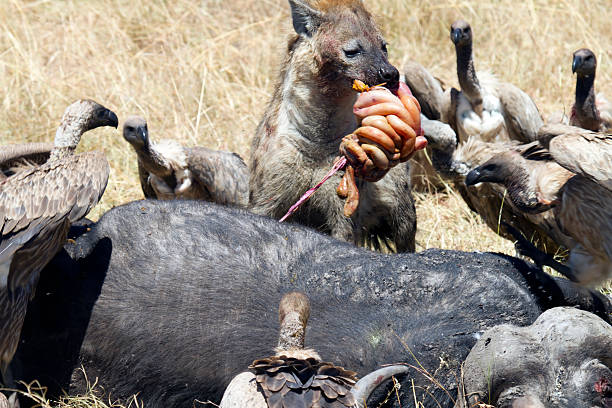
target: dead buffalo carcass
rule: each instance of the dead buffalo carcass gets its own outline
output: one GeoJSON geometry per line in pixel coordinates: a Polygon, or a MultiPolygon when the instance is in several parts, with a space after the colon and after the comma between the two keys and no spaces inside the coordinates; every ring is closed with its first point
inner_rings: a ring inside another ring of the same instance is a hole
{"type": "MultiPolygon", "coordinates": [[[[274,311],[283,293],[300,289],[310,297],[312,310],[306,342],[329,360],[357,371],[360,377],[386,363],[407,363],[417,367],[400,379],[401,387],[386,406],[412,407],[416,398],[426,407],[449,406],[456,397],[460,365],[485,329],[501,324],[530,325],[547,308],[573,304],[609,319],[610,303],[603,295],[578,287],[566,280],[553,278],[521,260],[499,254],[430,250],[417,254],[384,255],[358,248],[301,226],[284,224],[243,211],[200,202],[179,201],[157,202],[139,201],[111,210],[59,254],[43,273],[34,303],[30,306],[13,369],[15,378],[27,381],[39,378],[53,396],[62,388],[73,393],[85,390],[84,377],[77,370],[82,364],[90,380],[96,379],[113,398],[124,398],[136,393],[147,407],[200,407],[196,401],[220,401],[224,388],[245,366],[274,347],[279,326],[274,311]]],[[[384,388],[371,396],[368,407],[386,399],[390,390],[384,388]]]]}

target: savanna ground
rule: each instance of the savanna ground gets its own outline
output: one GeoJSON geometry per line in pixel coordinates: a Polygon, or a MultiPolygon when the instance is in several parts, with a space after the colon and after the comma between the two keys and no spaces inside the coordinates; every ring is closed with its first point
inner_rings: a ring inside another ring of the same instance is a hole
{"type": "MultiPolygon", "coordinates": [[[[187,144],[234,151],[248,159],[251,138],[275,86],[278,68],[291,25],[287,0],[37,0],[4,0],[0,2],[0,144],[52,140],[65,107],[78,98],[92,98],[116,112],[121,120],[134,113],[147,118],[152,139],[173,138],[187,144]]],[[[502,80],[512,82],[530,94],[544,115],[556,110],[570,111],[575,80],[571,72],[571,52],[584,46],[592,49],[598,58],[597,89],[612,96],[612,36],[609,31],[612,12],[609,0],[476,0],[472,1],[422,0],[371,0],[366,3],[376,17],[389,44],[390,61],[400,68],[409,58],[420,62],[449,86],[456,86],[454,47],[449,39],[450,22],[461,17],[472,23],[476,70],[490,70],[502,80]]],[[[438,194],[416,193],[418,212],[417,249],[421,250],[432,247],[514,253],[513,244],[497,236],[450,189],[438,194]]],[[[111,165],[111,176],[104,196],[91,215],[95,219],[112,207],[142,197],[134,154],[119,132],[108,128],[86,134],[78,150],[104,149],[111,165]]]]}

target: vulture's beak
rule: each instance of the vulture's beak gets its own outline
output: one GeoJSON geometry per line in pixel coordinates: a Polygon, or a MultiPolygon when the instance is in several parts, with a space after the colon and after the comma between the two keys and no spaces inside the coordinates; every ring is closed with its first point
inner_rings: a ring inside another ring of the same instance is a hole
{"type": "Polygon", "coordinates": [[[481,174],[478,168],[471,170],[467,175],[465,179],[465,182],[466,186],[471,186],[477,184],[479,181],[481,174]]]}
{"type": "Polygon", "coordinates": [[[461,29],[456,28],[451,31],[451,39],[455,45],[456,45],[461,37],[462,32],[461,29]]]}
{"type": "Polygon", "coordinates": [[[573,62],[572,65],[572,73],[575,73],[577,69],[582,63],[582,57],[580,56],[574,56],[573,62]]]}
{"type": "Polygon", "coordinates": [[[113,112],[109,110],[108,111],[107,113],[109,125],[114,127],[116,130],[118,127],[118,119],[117,115],[113,112]]]}
{"type": "Polygon", "coordinates": [[[148,130],[145,128],[140,128],[139,131],[141,139],[146,142],[148,138],[148,130]]]}

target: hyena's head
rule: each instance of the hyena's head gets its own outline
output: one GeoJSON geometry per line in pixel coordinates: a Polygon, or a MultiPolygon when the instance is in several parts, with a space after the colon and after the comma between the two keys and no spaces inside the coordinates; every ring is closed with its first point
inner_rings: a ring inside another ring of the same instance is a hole
{"type": "Polygon", "coordinates": [[[294,28],[299,37],[293,46],[300,48],[306,53],[300,57],[312,59],[318,84],[326,94],[341,96],[350,93],[353,80],[358,79],[371,86],[383,83],[392,90],[398,87],[399,71],[388,61],[386,43],[372,17],[360,0],[289,0],[294,28]]]}

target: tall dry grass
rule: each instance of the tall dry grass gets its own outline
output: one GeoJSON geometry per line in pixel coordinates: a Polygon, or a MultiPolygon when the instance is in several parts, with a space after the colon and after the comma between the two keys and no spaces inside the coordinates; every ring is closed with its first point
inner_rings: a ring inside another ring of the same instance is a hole
{"type": "MultiPolygon", "coordinates": [[[[133,113],[147,117],[152,138],[174,138],[190,145],[232,150],[248,158],[250,140],[273,89],[290,22],[287,0],[179,0],[171,2],[156,0],[6,0],[0,3],[0,144],[51,140],[64,108],[76,98],[90,97],[113,109],[121,119],[133,113]]],[[[390,59],[399,67],[408,59],[418,60],[448,85],[456,85],[454,51],[448,35],[450,23],[459,16],[471,22],[475,35],[475,56],[477,69],[490,71],[528,91],[543,113],[571,107],[574,79],[571,73],[571,53],[584,45],[593,49],[599,58],[597,88],[610,92],[612,36],[608,35],[612,14],[608,0],[452,1],[376,0],[367,3],[376,16],[390,45],[390,59]]],[[[438,247],[471,250],[491,250],[513,253],[512,244],[496,236],[451,192],[439,195],[418,195],[418,248],[438,247]]],[[[107,191],[92,215],[95,219],[113,206],[143,197],[137,180],[135,156],[116,130],[102,129],[86,134],[81,150],[104,149],[113,168],[107,191]]]]}

